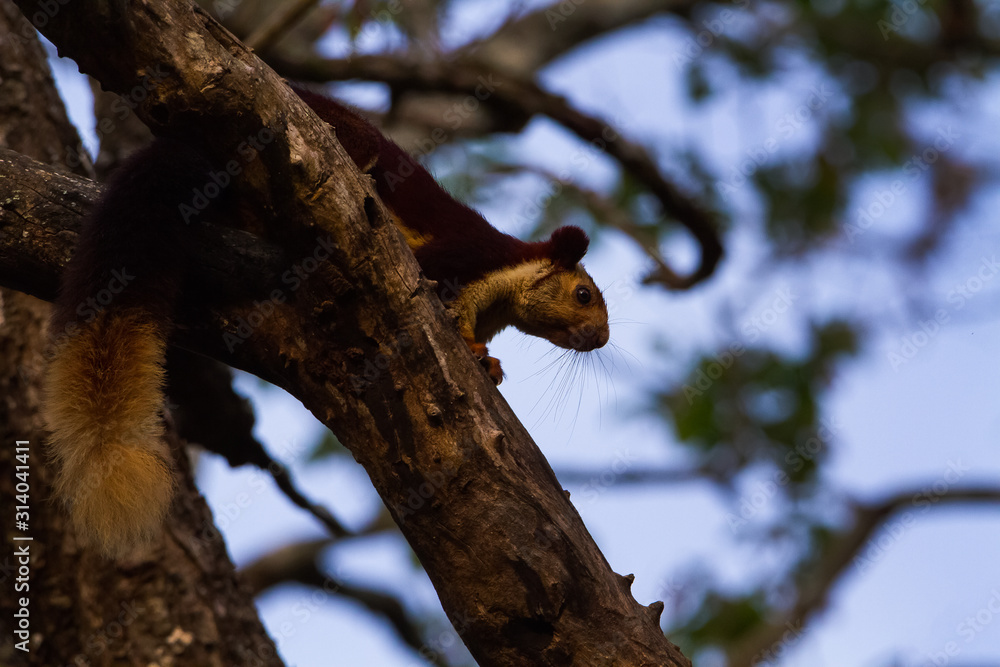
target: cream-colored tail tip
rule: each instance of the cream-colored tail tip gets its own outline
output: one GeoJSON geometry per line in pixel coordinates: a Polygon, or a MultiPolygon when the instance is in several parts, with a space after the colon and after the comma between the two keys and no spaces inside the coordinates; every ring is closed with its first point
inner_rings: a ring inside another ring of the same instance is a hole
{"type": "Polygon", "coordinates": [[[105,461],[98,461],[77,480],[60,480],[61,493],[68,503],[75,531],[84,543],[94,546],[110,558],[121,559],[152,540],[158,535],[171,504],[174,485],[172,472],[167,461],[159,455],[163,443],[156,443],[160,447],[115,445],[106,445],[100,449],[105,461]]]}

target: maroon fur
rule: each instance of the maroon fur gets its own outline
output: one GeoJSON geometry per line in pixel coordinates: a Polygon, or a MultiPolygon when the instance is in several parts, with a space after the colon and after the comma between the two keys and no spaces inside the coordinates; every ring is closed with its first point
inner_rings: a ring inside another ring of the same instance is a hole
{"type": "Polygon", "coordinates": [[[208,182],[209,164],[198,151],[177,141],[160,138],[134,154],[115,171],[95,209],[84,222],[74,253],[61,278],[60,295],[55,303],[52,330],[55,335],[74,331],[74,326],[91,322],[103,308],[124,309],[138,306],[166,326],[179,291],[191,241],[179,207],[191,204],[194,190],[208,182]]]}
{"type": "Polygon", "coordinates": [[[477,212],[450,196],[417,161],[356,112],[338,102],[305,90],[294,88],[296,92],[320,117],[337,131],[337,137],[354,162],[362,169],[371,164],[373,148],[377,149],[377,161],[369,173],[375,178],[377,190],[384,203],[411,229],[433,239],[414,252],[425,276],[440,283],[440,291],[454,294],[462,287],[496,270],[535,260],[546,258],[567,270],[577,264],[586,252],[588,241],[586,234],[577,227],[567,226],[557,229],[548,241],[528,243],[495,229],[477,212]]]}

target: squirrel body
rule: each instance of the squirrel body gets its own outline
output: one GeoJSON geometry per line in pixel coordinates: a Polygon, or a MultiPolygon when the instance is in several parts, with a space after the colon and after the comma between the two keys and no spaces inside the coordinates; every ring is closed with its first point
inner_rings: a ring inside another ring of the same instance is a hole
{"type": "MultiPolygon", "coordinates": [[[[174,482],[162,425],[164,360],[173,310],[186,269],[189,241],[178,208],[204,180],[212,165],[196,148],[162,137],[129,159],[110,180],[106,192],[84,224],[73,258],[65,270],[52,321],[54,348],[46,376],[45,415],[51,432],[50,451],[56,466],[56,492],[67,502],[76,533],[111,557],[123,557],[156,534],[170,506],[174,482]],[[111,289],[112,299],[100,298],[111,289]]],[[[608,340],[607,310],[601,292],[579,262],[587,250],[588,237],[577,227],[561,227],[546,241],[526,242],[496,230],[479,214],[451,197],[414,158],[405,152],[361,116],[344,105],[297,87],[295,91],[333,130],[355,164],[374,179],[377,190],[427,278],[438,282],[438,292],[456,314],[459,333],[496,383],[503,379],[499,362],[487,355],[486,343],[509,325],[568,349],[587,351],[603,346],[608,340]]],[[[239,210],[224,199],[215,205],[239,210]]]]}
{"type": "MultiPolygon", "coordinates": [[[[426,277],[439,282],[439,296],[457,298],[453,308],[459,315],[459,331],[473,350],[485,353],[484,345],[499,331],[511,325],[528,334],[544,338],[561,347],[585,352],[603,346],[608,340],[607,311],[600,291],[579,264],[590,243],[584,231],[570,225],[557,229],[547,241],[528,243],[496,229],[479,213],[451,197],[417,161],[358,114],[338,102],[306,90],[295,88],[296,93],[325,121],[334,128],[339,140],[357,166],[374,178],[378,194],[389,209],[426,277]],[[535,279],[524,281],[526,266],[532,265],[535,279]],[[588,300],[581,304],[575,288],[583,287],[588,300]],[[550,275],[559,279],[552,281],[544,280],[550,275]]],[[[501,378],[498,363],[491,375],[498,384],[501,378]]]]}

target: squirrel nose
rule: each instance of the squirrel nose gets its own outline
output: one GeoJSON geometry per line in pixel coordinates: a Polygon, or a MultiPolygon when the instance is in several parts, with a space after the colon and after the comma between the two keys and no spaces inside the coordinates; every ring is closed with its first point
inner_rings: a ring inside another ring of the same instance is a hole
{"type": "Polygon", "coordinates": [[[599,331],[599,332],[595,348],[600,348],[607,344],[609,340],[610,335],[610,331],[608,327],[605,327],[599,331]]]}
{"type": "Polygon", "coordinates": [[[571,341],[573,349],[585,352],[590,351],[604,346],[609,341],[609,329],[606,327],[595,327],[590,325],[586,325],[574,331],[571,341]]]}

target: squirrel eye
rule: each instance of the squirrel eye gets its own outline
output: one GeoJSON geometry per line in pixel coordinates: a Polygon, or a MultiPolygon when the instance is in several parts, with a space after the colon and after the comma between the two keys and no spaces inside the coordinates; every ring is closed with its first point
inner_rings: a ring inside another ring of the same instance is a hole
{"type": "Polygon", "coordinates": [[[578,286],[575,291],[575,296],[578,302],[582,305],[587,305],[591,300],[591,292],[589,288],[585,286],[578,286]]]}

